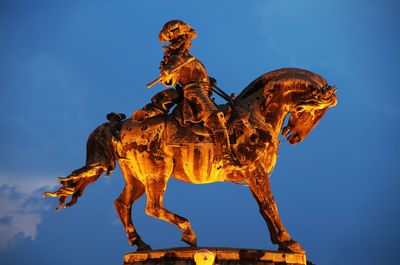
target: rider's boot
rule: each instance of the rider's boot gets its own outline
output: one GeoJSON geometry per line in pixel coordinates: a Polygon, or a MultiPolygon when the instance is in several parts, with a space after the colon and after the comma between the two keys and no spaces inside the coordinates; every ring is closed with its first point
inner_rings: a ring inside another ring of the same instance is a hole
{"type": "Polygon", "coordinates": [[[178,102],[181,94],[177,91],[180,89],[180,86],[176,86],[176,89],[171,88],[159,92],[154,96],[153,96],[151,100],[152,102],[148,104],[142,109],[137,111],[132,114],[132,120],[138,122],[143,122],[155,116],[166,114],[169,112],[170,108],[178,102]]]}
{"type": "Polygon", "coordinates": [[[220,112],[217,112],[213,114],[206,120],[205,125],[207,127],[212,131],[214,138],[215,143],[222,154],[222,158],[224,165],[228,165],[241,166],[241,164],[236,158],[232,151],[230,144],[229,137],[225,123],[224,113],[220,112]]]}
{"type": "Polygon", "coordinates": [[[155,116],[162,115],[160,114],[165,114],[165,111],[158,107],[153,103],[148,103],[143,109],[135,111],[132,115],[132,120],[138,122],[143,122],[155,116]]]}

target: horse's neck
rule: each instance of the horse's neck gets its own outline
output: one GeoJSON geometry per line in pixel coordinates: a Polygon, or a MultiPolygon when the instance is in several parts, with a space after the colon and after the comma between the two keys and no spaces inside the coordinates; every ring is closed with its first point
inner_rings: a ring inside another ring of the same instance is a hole
{"type": "Polygon", "coordinates": [[[280,135],[279,134],[282,128],[286,116],[288,112],[285,107],[279,107],[279,105],[276,109],[276,110],[269,112],[264,115],[266,122],[268,122],[272,127],[276,135],[280,135]]]}
{"type": "Polygon", "coordinates": [[[249,96],[240,100],[240,103],[251,111],[253,116],[255,117],[263,123],[270,125],[276,136],[278,136],[280,132],[286,116],[289,111],[289,105],[283,102],[271,101],[266,103],[265,99],[263,99],[262,93],[257,93],[257,92],[253,95],[249,96]]]}

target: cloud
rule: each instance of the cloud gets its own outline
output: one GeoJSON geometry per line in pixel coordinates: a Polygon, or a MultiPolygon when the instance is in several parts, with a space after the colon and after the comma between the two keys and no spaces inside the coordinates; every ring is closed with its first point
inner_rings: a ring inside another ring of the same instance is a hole
{"type": "Polygon", "coordinates": [[[0,180],[0,251],[15,245],[27,238],[35,239],[37,235],[37,227],[42,221],[42,212],[49,209],[49,203],[41,199],[41,195],[43,191],[49,189],[54,184],[54,180],[52,181],[45,179],[34,182],[14,183],[2,177],[0,180]]]}
{"type": "MultiPolygon", "coordinates": [[[[386,113],[391,114],[394,116],[398,116],[400,113],[400,106],[389,102],[382,105],[381,106],[382,111],[386,113]]],[[[374,105],[377,106],[377,105],[378,104],[374,105]]]]}
{"type": "Polygon", "coordinates": [[[400,114],[400,105],[398,104],[383,100],[375,93],[378,93],[371,88],[371,90],[365,91],[364,90],[364,94],[362,98],[362,103],[366,106],[371,110],[375,112],[381,113],[382,115],[387,116],[394,118],[397,118],[400,114]]]}

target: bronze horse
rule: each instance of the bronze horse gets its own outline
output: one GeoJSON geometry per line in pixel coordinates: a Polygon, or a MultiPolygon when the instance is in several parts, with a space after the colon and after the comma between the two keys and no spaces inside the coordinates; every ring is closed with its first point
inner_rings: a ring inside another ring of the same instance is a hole
{"type": "Polygon", "coordinates": [[[109,115],[109,122],[103,124],[93,131],[88,140],[86,165],[74,171],[67,178],[60,178],[62,187],[54,193],[46,192],[44,196],[60,196],[58,211],[71,194],[72,200],[63,207],[74,205],[87,185],[96,181],[103,172],[111,173],[118,161],[126,182],[123,192],[114,203],[131,245],[136,245],[138,251],[150,249],[150,246],[143,242],[134,227],[131,216],[132,204],[146,192],[147,198],[145,212],[149,215],[170,222],[183,231],[182,240],[192,246],[196,246],[196,236],[188,220],[165,209],[163,203],[163,198],[168,180],[172,177],[189,183],[242,182],[248,185],[259,206],[260,211],[268,226],[272,243],[279,245],[279,250],[300,253],[305,253],[297,241],[292,240],[282,223],[270,187],[269,176],[275,165],[279,143],[278,136],[280,132],[293,145],[303,140],[325,114],[328,108],[336,105],[337,99],[334,87],[329,86],[323,78],[311,72],[299,69],[288,68],[278,70],[262,75],[245,88],[231,105],[230,114],[226,111],[232,149],[243,166],[233,165],[224,165],[218,155],[210,134],[206,132],[194,134],[189,128],[182,128],[174,117],[175,113],[154,117],[142,123],[135,122],[130,119],[124,120],[124,115],[109,115]],[[289,112],[290,116],[287,126],[282,129],[285,118],[289,112]],[[245,117],[237,114],[244,111],[250,114],[245,117]]]}

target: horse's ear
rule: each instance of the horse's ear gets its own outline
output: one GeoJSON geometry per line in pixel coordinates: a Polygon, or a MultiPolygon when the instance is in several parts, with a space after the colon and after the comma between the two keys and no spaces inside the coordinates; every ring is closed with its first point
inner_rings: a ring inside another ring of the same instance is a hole
{"type": "MultiPolygon", "coordinates": [[[[291,129],[291,133],[287,140],[293,145],[302,141],[318,123],[327,111],[328,107],[325,108],[314,110],[313,113],[307,111],[301,112],[291,112],[290,117],[287,127],[291,129]]],[[[287,134],[289,132],[284,132],[287,134]]]]}

